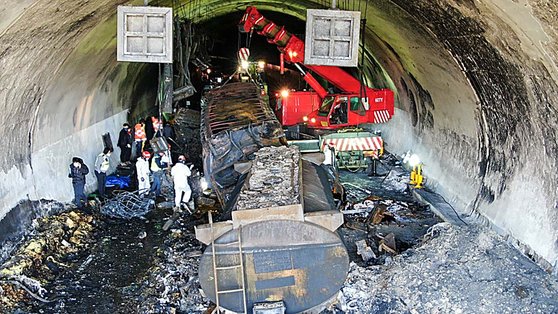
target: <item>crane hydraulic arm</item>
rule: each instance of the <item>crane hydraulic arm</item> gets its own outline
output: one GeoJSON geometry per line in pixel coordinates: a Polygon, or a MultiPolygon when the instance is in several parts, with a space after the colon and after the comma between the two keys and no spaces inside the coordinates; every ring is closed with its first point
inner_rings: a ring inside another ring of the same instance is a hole
{"type": "Polygon", "coordinates": [[[311,74],[311,73],[303,70],[298,64],[304,62],[304,42],[297,37],[285,30],[285,28],[277,25],[264,17],[259,12],[255,7],[249,6],[239,25],[239,31],[246,33],[255,30],[258,34],[266,36],[269,42],[277,45],[280,52],[284,54],[286,61],[295,64],[302,74],[305,81],[314,89],[321,99],[326,98],[327,92],[311,74]]]}
{"type": "MultiPolygon", "coordinates": [[[[269,42],[277,45],[280,52],[284,53],[286,61],[295,64],[300,63],[320,76],[327,80],[336,87],[347,93],[359,93],[361,86],[361,82],[339,67],[331,66],[309,65],[304,65],[304,55],[305,45],[303,41],[294,35],[285,30],[284,26],[279,26],[267,19],[253,6],[249,6],[246,11],[239,25],[239,31],[246,33],[255,30],[258,34],[266,36],[269,42]]],[[[322,86],[307,72],[302,71],[299,67],[303,74],[305,79],[311,87],[319,93],[321,98],[325,97],[326,93],[322,86]],[[324,95],[321,95],[321,90],[323,90],[324,95]]],[[[371,88],[366,87],[367,93],[371,88]]]]}

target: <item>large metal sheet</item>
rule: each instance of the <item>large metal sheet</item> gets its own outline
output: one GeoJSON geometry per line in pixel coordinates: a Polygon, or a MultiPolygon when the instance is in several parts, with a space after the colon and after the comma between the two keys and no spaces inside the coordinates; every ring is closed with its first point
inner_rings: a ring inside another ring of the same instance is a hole
{"type": "Polygon", "coordinates": [[[173,63],[172,37],[172,8],[160,7],[122,6],[118,6],[117,27],[117,61],[159,63],[173,63]]]}
{"type": "MultiPolygon", "coordinates": [[[[344,283],[349,267],[349,260],[347,252],[341,240],[335,233],[311,223],[283,220],[257,222],[244,226],[241,231],[245,285],[248,311],[255,303],[267,301],[284,301],[287,313],[299,313],[312,308],[328,300],[337,293],[344,283]]],[[[216,265],[220,267],[236,265],[240,263],[237,243],[239,229],[233,229],[216,240],[216,265]]],[[[208,246],[200,262],[200,284],[208,297],[215,301],[215,285],[213,268],[212,247],[208,246]]],[[[242,288],[240,268],[218,270],[217,280],[220,291],[230,289],[242,288]]],[[[236,312],[243,312],[242,296],[240,292],[221,294],[219,295],[220,306],[236,312]]]]}
{"type": "Polygon", "coordinates": [[[305,64],[312,65],[322,65],[337,66],[356,67],[358,63],[359,33],[360,27],[360,11],[323,10],[309,9],[307,12],[306,35],[305,40],[305,64]]]}
{"type": "Polygon", "coordinates": [[[306,213],[311,212],[336,210],[333,194],[331,188],[331,183],[329,183],[327,173],[322,167],[305,160],[302,161],[303,181],[304,211],[306,213]]]}

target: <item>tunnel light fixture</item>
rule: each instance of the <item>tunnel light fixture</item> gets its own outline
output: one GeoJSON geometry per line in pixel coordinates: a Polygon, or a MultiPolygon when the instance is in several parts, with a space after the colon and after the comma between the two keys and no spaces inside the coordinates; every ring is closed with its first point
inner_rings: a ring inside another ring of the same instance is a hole
{"type": "Polygon", "coordinates": [[[418,166],[416,165],[420,164],[420,159],[417,154],[413,154],[409,157],[408,161],[410,166],[413,167],[418,166]]]}
{"type": "Polygon", "coordinates": [[[118,6],[117,13],[117,61],[134,62],[163,63],[173,63],[173,35],[172,31],[173,19],[173,13],[172,8],[164,7],[138,6],[118,6]]]}

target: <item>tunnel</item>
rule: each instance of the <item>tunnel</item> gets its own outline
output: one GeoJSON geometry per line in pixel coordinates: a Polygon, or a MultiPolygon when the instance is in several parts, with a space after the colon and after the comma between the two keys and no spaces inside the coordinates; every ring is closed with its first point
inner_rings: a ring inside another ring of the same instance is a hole
{"type": "MultiPolygon", "coordinates": [[[[336,1],[339,9],[361,11],[366,22],[362,50],[363,71],[370,86],[393,89],[396,95],[396,111],[391,122],[374,127],[381,129],[389,151],[399,155],[409,151],[418,154],[423,162],[428,186],[440,193],[462,214],[472,216],[507,237],[509,241],[549,270],[558,267],[558,111],[558,44],[557,3],[547,0],[433,0],[345,1],[336,1]]],[[[142,1],[68,1],[23,0],[0,3],[0,108],[2,112],[0,167],[0,218],[24,224],[25,209],[16,209],[22,201],[47,200],[71,201],[73,195],[67,168],[73,156],[80,156],[90,165],[102,148],[101,135],[109,131],[114,142],[123,122],[154,109],[157,81],[157,67],[149,64],[116,62],[116,10],[118,5],[142,5],[142,1]]],[[[237,30],[231,16],[241,16],[247,5],[304,23],[307,8],[329,8],[329,1],[252,1],[178,0],[174,1],[151,1],[150,6],[173,6],[176,13],[203,25],[216,33],[237,30]]],[[[96,188],[93,174],[88,176],[87,190],[96,188]]],[[[290,25],[287,19],[276,23],[290,25]]]]}

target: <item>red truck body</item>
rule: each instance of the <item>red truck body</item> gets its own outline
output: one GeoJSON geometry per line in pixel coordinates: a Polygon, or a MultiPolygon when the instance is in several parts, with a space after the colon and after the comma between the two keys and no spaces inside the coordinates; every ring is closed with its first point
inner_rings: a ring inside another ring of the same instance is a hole
{"type": "Polygon", "coordinates": [[[318,109],[313,111],[303,120],[307,123],[309,128],[332,130],[350,127],[368,123],[387,123],[393,114],[394,107],[385,104],[393,103],[393,92],[386,92],[382,93],[375,93],[375,98],[371,99],[372,103],[359,103],[359,94],[339,94],[326,96],[318,109]]]}
{"type": "Polygon", "coordinates": [[[307,122],[303,119],[319,108],[321,103],[321,98],[316,92],[310,91],[291,91],[282,96],[280,92],[276,94],[276,101],[274,110],[276,115],[283,126],[291,126],[307,122]]]}

